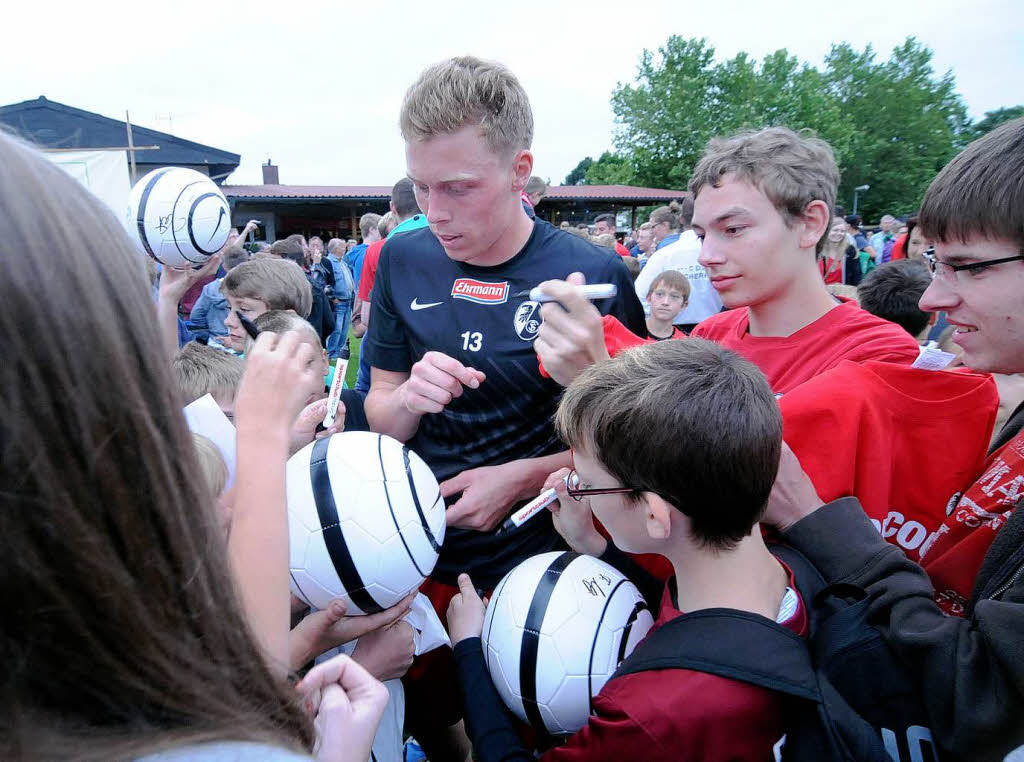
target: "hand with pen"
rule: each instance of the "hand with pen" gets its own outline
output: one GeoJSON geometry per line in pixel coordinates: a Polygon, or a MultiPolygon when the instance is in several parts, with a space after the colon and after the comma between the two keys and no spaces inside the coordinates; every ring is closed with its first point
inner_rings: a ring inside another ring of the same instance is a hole
{"type": "Polygon", "coordinates": [[[581,288],[586,283],[582,273],[572,273],[563,281],[553,280],[542,283],[538,288],[554,300],[541,306],[542,324],[534,348],[548,374],[563,386],[568,386],[586,367],[609,358],[604,339],[602,316],[581,288]]]}

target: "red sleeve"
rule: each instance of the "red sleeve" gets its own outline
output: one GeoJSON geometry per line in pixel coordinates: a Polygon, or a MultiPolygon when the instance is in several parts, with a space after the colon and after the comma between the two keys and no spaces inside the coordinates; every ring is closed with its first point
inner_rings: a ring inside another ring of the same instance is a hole
{"type": "Polygon", "coordinates": [[[631,256],[628,249],[625,248],[622,243],[617,241],[615,248],[616,253],[622,257],[631,256]]]}
{"type": "Polygon", "coordinates": [[[763,762],[772,757],[772,747],[784,733],[780,703],[770,691],[711,674],[674,669],[645,672],[619,678],[605,687],[594,700],[594,712],[586,725],[565,743],[541,756],[544,762],[592,762],[596,760],[620,761],[642,758],[643,762],[675,762],[679,760],[729,760],[735,762],[763,762]]]}
{"type": "Polygon", "coordinates": [[[380,253],[382,246],[371,245],[364,256],[360,277],[358,293],[359,299],[364,302],[369,301],[371,291],[373,287],[380,253]]]}
{"type": "MultiPolygon", "coordinates": [[[[642,344],[651,343],[652,340],[637,336],[627,329],[618,319],[611,315],[607,315],[602,318],[605,344],[610,356],[614,356],[625,349],[642,344]]],[[[539,374],[546,379],[550,377],[538,356],[539,374]]]]}
{"type": "MultiPolygon", "coordinates": [[[[545,762],[595,762],[599,760],[614,762],[629,759],[639,749],[644,749],[646,761],[663,758],[668,749],[659,748],[657,740],[651,737],[639,723],[620,707],[610,700],[601,701],[600,696],[595,699],[595,714],[589,718],[587,724],[564,744],[549,751],[540,758],[545,762]]],[[[685,755],[671,758],[685,759],[685,755]]]]}

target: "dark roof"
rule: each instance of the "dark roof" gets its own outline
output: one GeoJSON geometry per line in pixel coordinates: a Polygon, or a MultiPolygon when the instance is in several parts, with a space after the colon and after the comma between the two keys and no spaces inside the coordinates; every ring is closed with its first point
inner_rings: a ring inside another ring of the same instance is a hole
{"type": "MultiPolygon", "coordinates": [[[[390,199],[392,186],[330,186],[266,185],[227,185],[222,188],[227,196],[237,199],[271,199],[275,200],[300,199],[390,199]]],[[[620,185],[581,185],[577,186],[552,186],[548,190],[544,200],[617,201],[631,203],[636,202],[667,201],[684,198],[690,194],[684,191],[644,188],[620,185]]]]}
{"type": "Polygon", "coordinates": [[[224,185],[223,190],[228,197],[239,199],[381,199],[387,200],[391,198],[392,186],[329,186],[265,184],[261,185],[224,185]]]}
{"type": "Polygon", "coordinates": [[[691,194],[685,191],[638,187],[622,185],[572,185],[568,186],[550,186],[543,200],[596,200],[619,201],[668,201],[685,198],[691,194]]]}
{"type": "MultiPolygon", "coordinates": [[[[126,122],[58,103],[41,96],[37,99],[0,107],[0,122],[31,142],[46,148],[94,148],[127,146],[126,122]]],[[[240,155],[190,141],[169,134],[132,124],[133,143],[138,146],[157,145],[159,150],[136,152],[136,163],[142,165],[172,166],[177,165],[209,165],[211,175],[223,174],[235,170],[240,162],[240,155]]]]}

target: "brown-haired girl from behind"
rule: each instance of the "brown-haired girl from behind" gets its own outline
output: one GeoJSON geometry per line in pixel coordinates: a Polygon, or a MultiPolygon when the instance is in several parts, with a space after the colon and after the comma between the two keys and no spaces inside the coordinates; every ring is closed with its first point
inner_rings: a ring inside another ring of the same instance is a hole
{"type": "MultiPolygon", "coordinates": [[[[0,304],[0,559],[0,600],[0,654],[5,672],[1,693],[0,758],[102,760],[144,757],[210,759],[228,743],[233,759],[294,759],[313,747],[313,723],[286,679],[288,610],[285,542],[265,564],[257,556],[285,523],[283,494],[288,424],[302,406],[278,390],[296,385],[306,356],[293,335],[261,337],[236,402],[240,493],[230,544],[226,548],[211,495],[204,486],[160,342],[142,259],[110,211],[67,175],[24,144],[0,134],[0,304]],[[53,275],[54,252],[65,252],[59,278],[53,275]]],[[[366,734],[356,715],[371,718],[371,740],[387,691],[350,661],[331,661],[307,675],[306,708],[320,709],[321,750],[336,759],[357,759],[366,734]],[[341,691],[347,692],[349,723],[330,723],[341,691]],[[344,733],[348,752],[341,752],[338,733],[344,733]]]]}

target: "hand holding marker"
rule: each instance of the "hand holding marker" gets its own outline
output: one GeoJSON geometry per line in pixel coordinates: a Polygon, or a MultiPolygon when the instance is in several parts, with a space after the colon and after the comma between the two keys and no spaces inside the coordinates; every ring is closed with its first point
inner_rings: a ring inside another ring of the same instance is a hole
{"type": "MultiPolygon", "coordinates": [[[[592,301],[595,300],[613,298],[617,295],[617,286],[614,284],[592,284],[580,286],[577,289],[584,298],[592,301]]],[[[538,286],[528,291],[522,291],[513,295],[513,298],[528,298],[533,301],[540,303],[547,303],[557,301],[554,297],[548,295],[541,290],[538,286]]]]}
{"type": "Polygon", "coordinates": [[[335,371],[328,398],[326,415],[322,424],[324,429],[330,428],[335,421],[350,355],[350,349],[346,341],[339,354],[335,367],[335,371]]]}
{"type": "MultiPolygon", "coordinates": [[[[335,372],[328,398],[326,415],[322,424],[317,428],[318,432],[331,427],[334,423],[336,418],[344,380],[350,355],[350,347],[346,344],[341,351],[335,367],[335,372]]],[[[242,327],[254,341],[261,331],[253,322],[243,315],[240,311],[236,310],[236,314],[242,327]]]]}
{"type": "MultiPolygon", "coordinates": [[[[511,515],[497,530],[497,534],[502,534],[518,527],[541,512],[546,507],[558,499],[557,493],[554,488],[549,488],[511,515]]],[[[569,476],[565,476],[564,482],[567,488],[569,487],[569,476]]],[[[573,486],[575,487],[579,480],[575,480],[573,486]]]]}

